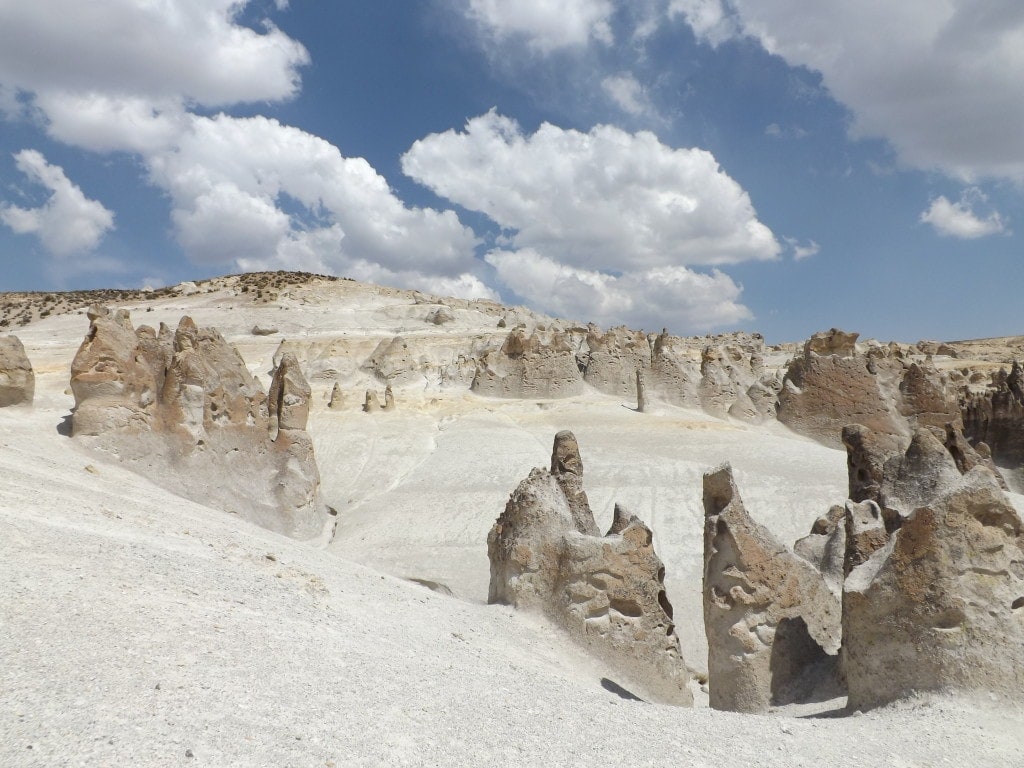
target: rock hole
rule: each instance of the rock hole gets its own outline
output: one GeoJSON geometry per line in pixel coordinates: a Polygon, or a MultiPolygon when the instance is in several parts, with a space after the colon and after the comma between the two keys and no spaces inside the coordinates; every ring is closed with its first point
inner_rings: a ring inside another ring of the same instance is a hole
{"type": "Polygon", "coordinates": [[[632,618],[639,618],[643,613],[641,607],[633,600],[621,598],[614,598],[609,601],[609,607],[613,610],[624,616],[632,618]]]}
{"type": "Polygon", "coordinates": [[[1011,610],[1018,610],[1024,608],[1024,596],[1022,596],[1013,601],[1011,605],[1011,610]]]}
{"type": "Polygon", "coordinates": [[[658,600],[659,604],[669,619],[673,619],[673,609],[671,604],[667,597],[666,590],[660,590],[658,594],[658,600]]]}

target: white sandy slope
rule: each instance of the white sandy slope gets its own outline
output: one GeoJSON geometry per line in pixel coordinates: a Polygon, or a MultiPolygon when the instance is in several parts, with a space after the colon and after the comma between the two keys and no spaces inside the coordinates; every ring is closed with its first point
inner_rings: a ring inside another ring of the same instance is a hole
{"type": "MultiPolygon", "coordinates": [[[[69,362],[86,326],[84,316],[48,318],[19,331],[39,374],[35,408],[0,409],[0,766],[112,765],[568,765],[621,762],[636,765],[1020,765],[1024,748],[1024,713],[1018,703],[948,699],[919,700],[858,716],[800,718],[805,713],[834,714],[841,701],[759,717],[664,707],[622,699],[600,683],[615,675],[587,658],[541,621],[487,604],[486,533],[514,485],[535,465],[546,464],[554,431],[571,427],[582,442],[588,494],[603,526],[615,500],[624,503],[653,525],[688,662],[704,667],[700,602],[701,473],[722,460],[732,460],[748,508],[789,543],[844,493],[844,456],[777,429],[752,429],[666,406],[642,415],[601,394],[545,403],[486,400],[462,391],[400,391],[397,412],[363,415],[354,396],[340,413],[316,406],[311,423],[328,502],[339,510],[339,535],[326,551],[277,536],[181,498],[119,467],[113,458],[87,453],[58,431],[72,404],[66,387],[69,362]],[[448,585],[457,597],[441,596],[398,577],[428,578],[448,585]]],[[[184,312],[223,329],[261,374],[278,340],[252,338],[247,329],[271,315],[298,337],[354,334],[369,337],[421,331],[406,296],[347,286],[349,300],[255,308],[220,295],[191,297],[133,318],[174,322],[184,312]]],[[[467,334],[489,320],[459,315],[467,334]]],[[[321,397],[331,382],[314,382],[321,397]]]]}

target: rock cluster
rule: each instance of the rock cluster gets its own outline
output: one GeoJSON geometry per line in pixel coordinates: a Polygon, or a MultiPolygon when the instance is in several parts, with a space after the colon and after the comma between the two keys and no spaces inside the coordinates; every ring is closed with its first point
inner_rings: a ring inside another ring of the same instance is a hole
{"type": "Polygon", "coordinates": [[[517,327],[510,332],[499,350],[491,350],[483,354],[477,362],[477,368],[471,386],[472,391],[482,395],[509,398],[556,398],[577,395],[583,391],[583,379],[576,357],[576,349],[571,335],[561,330],[528,332],[522,327],[517,327]]]}
{"type": "Polygon", "coordinates": [[[0,336],[0,408],[15,405],[31,405],[34,399],[35,385],[35,377],[33,369],[21,341],[14,335],[0,336]]]}
{"type": "Polygon", "coordinates": [[[1024,696],[1024,671],[1019,662],[1024,640],[1024,537],[1021,520],[990,469],[980,463],[961,473],[952,454],[929,429],[920,429],[905,452],[883,461],[878,506],[889,510],[888,518],[899,525],[887,535],[880,524],[861,519],[861,538],[854,546],[848,539],[848,568],[843,597],[843,643],[850,708],[878,706],[914,692],[940,691],[999,693],[1018,699],[1024,696]]]}
{"type": "Polygon", "coordinates": [[[689,677],[672,621],[672,609],[664,590],[664,566],[654,551],[651,530],[639,519],[617,504],[614,521],[607,535],[600,536],[581,483],[583,467],[575,437],[568,431],[556,435],[550,470],[537,468],[517,487],[488,535],[488,551],[491,567],[489,601],[543,613],[622,676],[621,683],[638,694],[663,703],[691,706],[693,698],[687,686],[689,677]]]}
{"type": "Polygon", "coordinates": [[[930,361],[908,364],[901,349],[894,347],[871,346],[860,352],[856,344],[857,334],[832,329],[828,332],[816,334],[805,343],[803,353],[789,363],[778,396],[778,420],[795,431],[835,447],[841,447],[841,430],[847,424],[858,423],[896,443],[905,442],[916,428],[951,423],[961,426],[960,409],[956,392],[948,377],[938,371],[930,361]]]}
{"type": "Polygon", "coordinates": [[[770,706],[806,697],[825,680],[837,683],[837,660],[841,639],[841,611],[839,599],[828,587],[819,571],[778,542],[767,529],[755,522],[746,511],[734,481],[731,467],[727,464],[703,475],[703,495],[705,514],[703,596],[705,626],[707,635],[710,705],[714,708],[748,713],[767,712],[770,706]]]}
{"type": "Polygon", "coordinates": [[[146,325],[135,329],[126,310],[111,313],[101,306],[89,310],[90,328],[71,365],[71,388],[75,398],[72,435],[113,452],[154,481],[185,496],[230,511],[267,528],[297,538],[314,538],[323,532],[330,516],[319,495],[319,475],[306,425],[311,390],[292,354],[285,353],[272,378],[269,399],[234,348],[214,329],[197,327],[189,317],[183,317],[175,331],[162,324],[158,332],[146,325]]]}
{"type": "Polygon", "coordinates": [[[1015,360],[1009,372],[1002,368],[994,373],[986,391],[982,393],[967,393],[963,399],[963,414],[964,432],[970,442],[976,446],[983,442],[991,452],[992,458],[999,463],[1018,467],[1024,464],[1024,367],[1015,360]]]}

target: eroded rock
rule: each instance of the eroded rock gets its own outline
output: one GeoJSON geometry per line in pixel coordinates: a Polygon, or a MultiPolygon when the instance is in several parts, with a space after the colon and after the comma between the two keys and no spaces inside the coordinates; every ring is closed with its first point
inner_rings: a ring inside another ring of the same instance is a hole
{"type": "Polygon", "coordinates": [[[704,614],[708,643],[708,667],[711,707],[740,712],[766,712],[772,704],[791,702],[820,686],[836,685],[836,661],[841,642],[841,607],[815,566],[785,548],[746,512],[728,464],[704,474],[703,492],[705,515],[704,550],[704,614]]]}
{"type": "Polygon", "coordinates": [[[664,585],[664,567],[654,551],[651,531],[643,522],[619,506],[610,533],[600,537],[582,489],[582,464],[574,435],[563,431],[556,437],[550,470],[536,468],[516,489],[487,537],[491,570],[489,600],[545,614],[591,652],[622,674],[621,684],[639,695],[665,703],[691,706],[692,697],[687,686],[689,675],[681,654],[664,585]]]}
{"type": "Polygon", "coordinates": [[[186,316],[173,332],[163,324],[158,332],[146,325],[135,330],[126,311],[112,313],[91,310],[91,326],[72,363],[71,387],[76,403],[72,418],[72,435],[98,448],[114,452],[130,466],[161,485],[184,496],[237,514],[269,529],[303,540],[322,535],[330,517],[319,495],[319,477],[311,441],[305,430],[310,388],[293,358],[285,354],[282,365],[275,371],[271,405],[260,383],[250,374],[238,352],[214,329],[198,327],[186,316]]]}
{"type": "Polygon", "coordinates": [[[34,399],[35,385],[35,375],[31,364],[20,339],[13,335],[0,336],[0,407],[19,405],[31,405],[34,399]]]}
{"type": "Polygon", "coordinates": [[[529,333],[521,327],[510,332],[499,350],[488,351],[478,361],[471,388],[477,394],[508,398],[560,398],[580,394],[584,389],[583,379],[576,357],[576,350],[570,335],[560,331],[537,331],[529,333]]]}

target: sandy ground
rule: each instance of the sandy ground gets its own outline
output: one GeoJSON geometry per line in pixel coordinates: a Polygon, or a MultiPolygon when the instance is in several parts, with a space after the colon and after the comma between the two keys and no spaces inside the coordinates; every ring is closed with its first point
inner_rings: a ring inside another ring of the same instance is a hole
{"type": "MultiPolygon", "coordinates": [[[[36,407],[0,411],[0,766],[208,765],[213,766],[653,765],[1019,766],[1024,764],[1024,710],[1020,703],[924,698],[862,714],[845,714],[840,699],[758,717],[658,706],[622,698],[611,674],[537,619],[485,603],[488,575],[485,536],[509,493],[533,466],[547,464],[554,432],[571,427],[581,441],[589,497],[602,526],[609,523],[613,502],[623,502],[654,527],[687,659],[696,668],[705,666],[700,604],[701,472],[731,460],[748,509],[789,544],[845,493],[845,456],[776,428],[751,428],[670,407],[639,415],[617,400],[596,394],[560,402],[492,401],[461,392],[400,392],[398,412],[366,415],[356,405],[329,412],[319,400],[311,421],[327,501],[339,510],[339,535],[327,550],[286,539],[176,496],[118,466],[112,457],[88,454],[59,430],[73,403],[65,392],[69,362],[85,328],[84,316],[49,317],[19,332],[39,373],[36,407]],[[411,577],[442,581],[456,596],[446,597],[406,580],[411,577]]],[[[358,296],[336,306],[252,309],[214,297],[193,297],[133,318],[175,322],[184,310],[238,341],[252,369],[263,372],[278,339],[254,339],[247,329],[271,313],[287,318],[295,335],[408,333],[413,312],[402,299],[351,289],[358,296]]],[[[491,320],[468,318],[463,332],[491,320]]],[[[319,398],[330,384],[314,381],[319,398]]]]}

